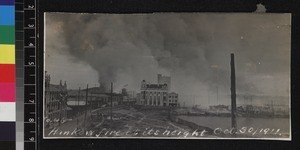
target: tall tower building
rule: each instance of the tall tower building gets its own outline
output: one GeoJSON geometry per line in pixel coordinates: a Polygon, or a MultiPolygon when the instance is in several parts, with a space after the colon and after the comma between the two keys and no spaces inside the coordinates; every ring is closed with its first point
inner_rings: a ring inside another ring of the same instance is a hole
{"type": "Polygon", "coordinates": [[[157,77],[158,84],[167,84],[168,90],[169,92],[171,88],[171,77],[169,76],[164,76],[160,74],[158,74],[157,77]]]}

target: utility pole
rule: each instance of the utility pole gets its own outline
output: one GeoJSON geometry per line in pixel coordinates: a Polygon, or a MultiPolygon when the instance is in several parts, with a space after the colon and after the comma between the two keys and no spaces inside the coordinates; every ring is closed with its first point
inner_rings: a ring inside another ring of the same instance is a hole
{"type": "Polygon", "coordinates": [[[217,98],[217,105],[219,105],[218,94],[218,86],[216,86],[217,98]]]}
{"type": "Polygon", "coordinates": [[[236,131],[237,126],[236,117],[236,112],[237,114],[236,109],[236,83],[235,72],[235,68],[234,55],[235,54],[231,53],[231,63],[230,61],[231,69],[231,127],[236,131]]]}
{"type": "Polygon", "coordinates": [[[77,128],[78,130],[79,119],[78,121],[79,113],[79,106],[80,92],[80,87],[79,87],[77,99],[77,112],[78,110],[77,115],[77,128]]]}
{"type": "Polygon", "coordinates": [[[271,102],[271,106],[272,112],[272,116],[273,118],[275,114],[274,109],[274,104],[272,99],[271,102]]]}
{"type": "Polygon", "coordinates": [[[207,90],[208,96],[207,94],[208,98],[208,106],[210,106],[210,95],[209,90],[207,90]]]}
{"type": "Polygon", "coordinates": [[[87,85],[86,91],[86,95],[85,108],[85,112],[84,125],[86,126],[87,110],[88,104],[87,105],[88,99],[88,83],[87,85]]]}
{"type": "Polygon", "coordinates": [[[112,116],[113,102],[113,84],[111,81],[111,91],[110,95],[111,105],[110,115],[111,117],[110,118],[112,122],[112,116]]]}

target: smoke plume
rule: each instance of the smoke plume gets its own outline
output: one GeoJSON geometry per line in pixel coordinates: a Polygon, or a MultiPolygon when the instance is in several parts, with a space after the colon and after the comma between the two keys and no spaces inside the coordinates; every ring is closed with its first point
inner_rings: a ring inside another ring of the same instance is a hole
{"type": "Polygon", "coordinates": [[[193,93],[200,94],[199,90],[214,91],[217,86],[220,93],[228,93],[230,86],[230,53],[235,53],[236,59],[237,83],[238,92],[243,93],[268,93],[262,88],[265,83],[271,86],[273,81],[280,77],[289,75],[290,36],[289,25],[289,17],[284,14],[196,14],[174,13],[162,14],[67,14],[51,13],[47,15],[47,25],[59,25],[58,29],[66,47],[65,50],[71,56],[73,61],[80,61],[85,62],[98,72],[99,80],[99,84],[108,86],[110,82],[117,82],[121,85],[129,84],[132,88],[138,89],[140,81],[151,76],[155,77],[157,73],[164,72],[172,76],[173,90],[177,92],[183,90],[192,92],[193,83],[198,85],[193,93]],[[257,76],[274,78],[264,83],[255,83],[257,76]]]}

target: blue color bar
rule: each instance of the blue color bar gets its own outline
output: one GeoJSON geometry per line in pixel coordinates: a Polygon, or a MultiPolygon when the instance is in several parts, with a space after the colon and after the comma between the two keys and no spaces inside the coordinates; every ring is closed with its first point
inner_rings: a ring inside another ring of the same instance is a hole
{"type": "Polygon", "coordinates": [[[15,25],[15,6],[10,6],[6,5],[8,6],[0,6],[0,25],[15,25]]]}

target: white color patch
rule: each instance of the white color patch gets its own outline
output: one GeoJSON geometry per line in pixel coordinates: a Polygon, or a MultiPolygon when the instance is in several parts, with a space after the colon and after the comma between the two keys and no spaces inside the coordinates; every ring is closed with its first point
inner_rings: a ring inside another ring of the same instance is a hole
{"type": "Polygon", "coordinates": [[[16,121],[16,103],[14,102],[0,102],[0,121],[16,121]]]}

